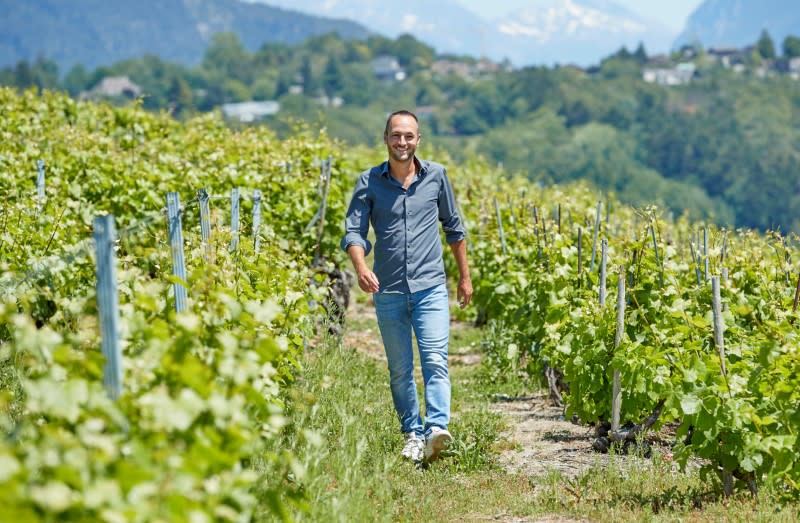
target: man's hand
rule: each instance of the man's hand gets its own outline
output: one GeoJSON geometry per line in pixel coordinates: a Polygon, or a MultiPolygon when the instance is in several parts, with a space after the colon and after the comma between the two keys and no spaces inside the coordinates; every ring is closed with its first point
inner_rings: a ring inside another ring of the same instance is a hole
{"type": "Polygon", "coordinates": [[[470,303],[473,292],[472,284],[470,278],[460,278],[457,288],[457,297],[459,304],[462,309],[466,308],[470,303]]]}
{"type": "Polygon", "coordinates": [[[346,249],[351,259],[356,272],[359,286],[364,291],[370,293],[374,293],[379,291],[379,282],[377,277],[372,270],[369,269],[365,261],[365,253],[364,248],[358,245],[351,245],[346,249]]]}
{"type": "Polygon", "coordinates": [[[377,277],[371,269],[365,268],[358,272],[358,279],[359,287],[364,291],[369,293],[373,293],[378,292],[379,288],[379,282],[377,277]]]}

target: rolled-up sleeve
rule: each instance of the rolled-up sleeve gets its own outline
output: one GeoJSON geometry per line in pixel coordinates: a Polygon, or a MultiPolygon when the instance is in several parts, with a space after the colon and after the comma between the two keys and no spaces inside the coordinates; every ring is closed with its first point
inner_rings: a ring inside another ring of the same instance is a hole
{"type": "Polygon", "coordinates": [[[371,244],[367,238],[372,204],[368,196],[368,181],[369,175],[366,173],[360,176],[358,180],[349,206],[346,214],[345,223],[345,234],[340,243],[341,248],[346,251],[350,245],[357,245],[362,247],[365,251],[365,255],[369,254],[372,248],[371,244]]]}
{"type": "Polygon", "coordinates": [[[438,201],[439,219],[442,225],[447,243],[451,244],[466,238],[466,233],[461,219],[459,215],[453,191],[445,170],[443,168],[442,175],[442,181],[440,189],[438,201]]]}

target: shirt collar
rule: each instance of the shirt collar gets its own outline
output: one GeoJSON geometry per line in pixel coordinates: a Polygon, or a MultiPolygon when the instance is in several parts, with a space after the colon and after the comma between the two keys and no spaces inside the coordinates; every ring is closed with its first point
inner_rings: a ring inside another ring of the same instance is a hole
{"type": "MultiPolygon", "coordinates": [[[[428,166],[428,162],[424,160],[420,160],[415,155],[414,160],[418,168],[417,176],[421,178],[425,174],[427,174],[428,166]]],[[[380,172],[381,176],[388,177],[389,175],[389,169],[390,165],[388,161],[385,161],[380,167],[380,172]]]]}

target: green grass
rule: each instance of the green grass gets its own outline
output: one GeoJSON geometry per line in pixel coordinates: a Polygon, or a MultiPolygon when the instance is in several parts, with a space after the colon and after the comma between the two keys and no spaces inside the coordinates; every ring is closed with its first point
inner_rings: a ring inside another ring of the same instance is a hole
{"type": "MultiPolygon", "coordinates": [[[[267,503],[270,484],[278,476],[292,491],[289,519],[300,521],[474,521],[551,518],[557,517],[605,521],[795,521],[799,517],[797,504],[779,505],[776,494],[765,489],[756,501],[745,493],[724,500],[715,493],[717,487],[712,480],[702,480],[698,474],[673,471],[673,464],[657,458],[651,461],[626,464],[613,460],[608,468],[594,467],[572,481],[557,474],[535,479],[506,473],[496,464],[499,450],[515,444],[499,437],[507,421],[489,410],[490,396],[479,378],[479,366],[452,366],[453,414],[450,428],[455,438],[451,454],[423,470],[399,458],[402,436],[392,407],[386,366],[331,338],[306,354],[303,375],[287,399],[288,419],[281,442],[272,452],[292,451],[295,461],[279,460],[262,463],[265,479],[263,497],[267,503]]],[[[482,332],[466,328],[453,331],[453,352],[467,352],[482,332]]],[[[361,330],[371,322],[362,319],[356,327],[361,330]]]]}

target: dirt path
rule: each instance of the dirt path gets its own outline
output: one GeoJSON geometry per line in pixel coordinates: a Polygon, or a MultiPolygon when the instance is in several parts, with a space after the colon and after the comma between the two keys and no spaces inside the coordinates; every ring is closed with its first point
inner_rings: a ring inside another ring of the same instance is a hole
{"type": "MultiPolygon", "coordinates": [[[[501,466],[511,474],[517,473],[531,477],[540,477],[556,470],[567,477],[574,477],[595,464],[607,462],[608,456],[592,451],[592,443],[595,438],[593,428],[574,424],[564,419],[562,409],[552,406],[545,393],[514,397],[499,397],[492,404],[492,410],[503,415],[508,422],[508,429],[502,436],[510,442],[504,446],[499,459],[501,466]]],[[[369,357],[381,361],[385,361],[385,355],[375,320],[374,309],[370,303],[353,303],[347,314],[348,326],[344,340],[345,345],[357,348],[369,357]]],[[[470,366],[480,364],[480,353],[455,346],[449,357],[452,366],[470,366]]],[[[453,322],[450,330],[471,329],[471,326],[453,322]]]]}
{"type": "MultiPolygon", "coordinates": [[[[539,477],[556,470],[571,478],[606,457],[592,451],[593,429],[576,425],[564,420],[561,409],[552,406],[544,393],[513,398],[499,397],[492,404],[492,410],[503,415],[507,421],[508,429],[503,435],[512,445],[505,444],[499,459],[501,465],[507,472],[532,477],[539,477]]],[[[371,304],[355,303],[348,309],[347,320],[348,324],[343,341],[346,347],[353,347],[373,359],[384,362],[386,358],[375,319],[374,309],[371,304]]],[[[499,514],[490,516],[475,516],[474,521],[500,521],[504,523],[582,523],[586,521],[555,515],[533,519],[499,514]]],[[[451,347],[449,358],[452,367],[474,366],[480,364],[481,356],[475,347],[451,347]]],[[[469,325],[453,322],[451,326],[451,334],[461,329],[474,329],[469,325]]]]}

